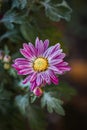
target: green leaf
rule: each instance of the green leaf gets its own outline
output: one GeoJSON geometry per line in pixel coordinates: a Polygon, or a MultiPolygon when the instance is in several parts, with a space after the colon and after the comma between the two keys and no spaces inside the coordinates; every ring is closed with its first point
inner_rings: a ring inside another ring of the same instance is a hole
{"type": "Polygon", "coordinates": [[[29,94],[24,94],[26,95],[20,95],[16,96],[15,100],[15,104],[16,104],[23,115],[26,116],[27,112],[27,108],[29,107],[29,94]]]}
{"type": "Polygon", "coordinates": [[[37,97],[38,96],[32,95],[31,96],[31,103],[34,103],[36,101],[37,97]]]}
{"type": "Polygon", "coordinates": [[[9,55],[10,52],[7,45],[4,46],[4,51],[6,55],[9,55]]]}
{"type": "Polygon", "coordinates": [[[47,110],[51,113],[54,111],[59,114],[61,115],[65,115],[65,113],[61,105],[63,104],[63,100],[62,102],[61,100],[51,96],[52,95],[48,92],[45,92],[41,100],[41,104],[42,108],[46,106],[47,104],[47,110]]]}
{"type": "Polygon", "coordinates": [[[0,38],[0,42],[1,41],[6,38],[8,38],[15,34],[17,32],[13,31],[7,31],[7,32],[3,34],[0,38]]]}
{"type": "Polygon", "coordinates": [[[16,8],[23,9],[25,8],[27,4],[27,0],[13,0],[12,4],[12,8],[16,8]]]}
{"type": "Polygon", "coordinates": [[[47,18],[48,16],[51,20],[56,21],[60,21],[61,18],[66,20],[69,21],[71,16],[70,15],[72,11],[72,10],[69,6],[65,0],[62,1],[62,3],[57,3],[59,2],[53,3],[52,0],[46,0],[43,2],[40,3],[45,7],[45,11],[47,18]]]}
{"type": "Polygon", "coordinates": [[[28,41],[34,41],[34,39],[35,39],[37,35],[37,31],[36,27],[35,27],[29,23],[27,22],[23,24],[20,26],[20,28],[21,32],[26,41],[30,42],[28,41]]]}
{"type": "Polygon", "coordinates": [[[9,29],[13,29],[14,27],[14,23],[17,24],[22,24],[25,20],[26,15],[24,14],[22,13],[24,12],[19,13],[15,10],[10,10],[6,12],[3,18],[0,22],[3,22],[5,26],[9,29]]]}
{"type": "Polygon", "coordinates": [[[20,95],[16,97],[15,101],[16,105],[20,108],[19,109],[24,116],[25,118],[26,116],[29,120],[29,124],[32,129],[33,130],[45,130],[45,124],[44,115],[42,111],[41,112],[41,108],[38,107],[31,104],[30,105],[29,98],[29,94],[25,94],[27,95],[20,95]]]}
{"type": "Polygon", "coordinates": [[[21,35],[19,31],[20,30],[17,30],[16,28],[12,30],[10,30],[5,33],[0,37],[0,41],[1,41],[6,38],[8,38],[15,43],[21,42],[25,41],[24,40],[21,35]]]}

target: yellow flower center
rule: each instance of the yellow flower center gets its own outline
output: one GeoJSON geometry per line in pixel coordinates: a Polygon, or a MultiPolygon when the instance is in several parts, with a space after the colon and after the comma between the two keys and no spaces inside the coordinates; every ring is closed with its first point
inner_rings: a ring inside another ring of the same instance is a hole
{"type": "Polygon", "coordinates": [[[48,67],[48,60],[47,59],[42,57],[38,57],[37,60],[36,58],[33,64],[33,67],[35,71],[45,71],[48,67]]]}

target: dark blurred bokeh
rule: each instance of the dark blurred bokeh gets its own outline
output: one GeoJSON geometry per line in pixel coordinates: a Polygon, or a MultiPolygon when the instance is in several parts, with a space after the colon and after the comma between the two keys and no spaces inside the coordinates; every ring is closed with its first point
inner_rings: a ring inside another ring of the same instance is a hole
{"type": "Polygon", "coordinates": [[[51,123],[49,126],[49,130],[53,129],[58,130],[86,130],[87,128],[87,1],[83,0],[67,0],[72,8],[73,9],[71,21],[68,23],[62,22],[62,26],[61,24],[59,25],[58,23],[58,27],[60,27],[60,25],[63,27],[64,41],[67,45],[69,48],[69,54],[68,54],[71,67],[72,68],[70,73],[67,76],[66,74],[66,79],[71,85],[71,86],[77,90],[77,95],[69,102],[65,104],[66,116],[64,117],[60,117],[56,115],[52,115],[51,119],[50,117],[51,123]]]}

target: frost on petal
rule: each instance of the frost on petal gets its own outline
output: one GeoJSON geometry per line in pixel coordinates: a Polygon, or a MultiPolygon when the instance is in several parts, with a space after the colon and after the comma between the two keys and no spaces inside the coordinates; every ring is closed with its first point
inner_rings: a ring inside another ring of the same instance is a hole
{"type": "Polygon", "coordinates": [[[40,74],[37,74],[36,82],[37,86],[40,86],[42,83],[42,78],[40,74]]]}
{"type": "Polygon", "coordinates": [[[29,46],[27,43],[24,43],[23,46],[24,50],[25,50],[30,53],[31,53],[29,46]]]}
{"type": "Polygon", "coordinates": [[[49,45],[49,40],[47,38],[44,42],[44,51],[46,51],[49,45]]]}
{"type": "Polygon", "coordinates": [[[36,80],[37,72],[33,72],[30,79],[30,82],[34,82],[36,80]]]}
{"type": "Polygon", "coordinates": [[[62,59],[67,55],[64,53],[62,53],[56,57],[54,58],[58,59],[56,58],[61,59],[62,59]]]}
{"type": "Polygon", "coordinates": [[[42,75],[43,78],[46,83],[50,85],[51,81],[50,77],[48,72],[46,71],[47,72],[43,72],[42,75]]]}
{"type": "Polygon", "coordinates": [[[30,91],[33,91],[37,86],[36,87],[36,82],[32,82],[31,84],[30,82],[30,91]]]}
{"type": "Polygon", "coordinates": [[[26,69],[22,69],[18,71],[18,74],[21,75],[25,75],[33,73],[33,70],[30,68],[24,68],[26,69]]]}
{"type": "Polygon", "coordinates": [[[29,56],[31,57],[36,55],[36,50],[32,43],[26,44],[25,42],[23,45],[24,49],[29,56]]]}
{"type": "Polygon", "coordinates": [[[59,67],[60,71],[67,72],[65,71],[70,71],[72,69],[68,66],[63,66],[59,67]]]}
{"type": "MultiPolygon", "coordinates": [[[[54,59],[60,55],[62,51],[62,49],[59,50],[54,52],[48,56],[49,60],[54,59]]],[[[59,58],[58,57],[58,59],[59,59],[59,58]]]]}
{"type": "Polygon", "coordinates": [[[59,70],[63,72],[68,71],[72,70],[71,69],[71,67],[69,67],[67,62],[62,62],[56,65],[56,67],[60,69],[59,70]]]}
{"type": "Polygon", "coordinates": [[[32,55],[35,56],[37,52],[37,51],[33,44],[29,42],[29,44],[28,45],[32,55]]]}
{"type": "Polygon", "coordinates": [[[59,82],[58,78],[53,71],[49,71],[49,74],[52,82],[53,82],[56,86],[59,82]]]}
{"type": "Polygon", "coordinates": [[[14,60],[14,63],[18,62],[21,63],[28,63],[29,62],[28,59],[22,58],[18,58],[14,60]]]}
{"type": "Polygon", "coordinates": [[[36,38],[35,47],[37,50],[37,56],[40,55],[42,55],[44,51],[44,45],[43,41],[38,39],[39,38],[36,38]]]}
{"type": "Polygon", "coordinates": [[[50,47],[44,52],[43,56],[47,57],[59,50],[60,50],[60,44],[59,43],[55,45],[50,47]]]}
{"type": "Polygon", "coordinates": [[[31,53],[30,53],[24,49],[20,49],[21,54],[26,58],[29,59],[32,57],[31,53]]]}
{"type": "Polygon", "coordinates": [[[52,65],[56,65],[62,62],[64,60],[60,59],[52,59],[54,60],[49,60],[50,66],[52,65]]]}
{"type": "Polygon", "coordinates": [[[62,70],[59,69],[59,68],[55,66],[52,66],[48,68],[58,74],[62,74],[62,70]]]}

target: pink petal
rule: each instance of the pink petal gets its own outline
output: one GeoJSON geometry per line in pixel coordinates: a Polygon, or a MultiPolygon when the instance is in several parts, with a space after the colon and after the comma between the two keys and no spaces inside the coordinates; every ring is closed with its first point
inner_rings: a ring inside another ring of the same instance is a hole
{"type": "Polygon", "coordinates": [[[51,67],[51,65],[56,65],[62,62],[64,60],[60,59],[56,60],[58,59],[52,60],[49,61],[49,58],[48,61],[51,67]]]}
{"type": "Polygon", "coordinates": [[[21,69],[25,69],[26,67],[26,69],[31,68],[31,65],[27,64],[25,64],[17,66],[21,69]]]}
{"type": "Polygon", "coordinates": [[[23,69],[19,71],[18,72],[19,75],[25,75],[33,73],[33,70],[30,68],[26,69],[23,69]]]}
{"type": "Polygon", "coordinates": [[[58,74],[62,74],[62,71],[58,68],[56,66],[52,66],[48,68],[58,74]]]}
{"type": "Polygon", "coordinates": [[[43,72],[42,75],[43,77],[45,82],[49,84],[51,83],[50,77],[48,72],[43,72]]]}
{"type": "Polygon", "coordinates": [[[37,76],[37,72],[33,72],[32,76],[31,74],[30,82],[34,82],[35,81],[37,76]]]}
{"type": "Polygon", "coordinates": [[[22,83],[25,84],[30,81],[30,75],[28,76],[24,79],[22,83]]]}
{"type": "Polygon", "coordinates": [[[37,51],[33,44],[31,43],[29,43],[29,47],[31,51],[31,53],[32,55],[36,56],[37,51]]]}
{"type": "Polygon", "coordinates": [[[49,40],[47,38],[44,42],[44,51],[46,51],[49,45],[49,40]]]}
{"type": "Polygon", "coordinates": [[[55,45],[50,47],[44,52],[43,56],[47,57],[46,58],[52,54],[56,52],[54,51],[58,51],[60,48],[60,44],[59,43],[55,45]]]}
{"type": "Polygon", "coordinates": [[[29,62],[28,59],[22,58],[18,58],[13,61],[15,62],[29,62]]]}
{"type": "Polygon", "coordinates": [[[12,67],[14,67],[18,72],[20,70],[18,66],[19,65],[13,64],[12,63],[12,67]]]}
{"type": "Polygon", "coordinates": [[[53,46],[52,50],[51,54],[52,53],[59,50],[60,48],[60,43],[57,43],[57,44],[53,46]]]}
{"type": "Polygon", "coordinates": [[[54,57],[57,59],[62,59],[67,55],[65,53],[61,53],[58,57],[54,57]]]}
{"type": "Polygon", "coordinates": [[[66,71],[70,71],[72,69],[68,66],[60,66],[59,69],[64,72],[66,71]]]}
{"type": "Polygon", "coordinates": [[[56,85],[60,82],[59,81],[57,77],[55,75],[53,71],[50,71],[50,77],[52,82],[56,85]]]}
{"type": "Polygon", "coordinates": [[[42,79],[40,74],[37,74],[37,77],[36,82],[37,86],[40,86],[42,83],[42,79]]]}
{"type": "Polygon", "coordinates": [[[58,66],[67,66],[69,64],[66,62],[62,62],[57,65],[58,66]]]}
{"type": "Polygon", "coordinates": [[[27,51],[23,49],[20,49],[21,54],[26,58],[29,59],[32,57],[31,53],[30,53],[27,51]]]}
{"type": "MultiPolygon", "coordinates": [[[[48,57],[49,61],[50,60],[60,55],[62,51],[62,49],[61,49],[57,51],[56,51],[50,55],[48,57]]],[[[59,58],[58,57],[58,59],[59,59],[59,58]]]]}
{"type": "Polygon", "coordinates": [[[38,39],[39,38],[36,38],[35,47],[37,50],[37,56],[43,54],[44,50],[44,48],[43,41],[38,39]]]}
{"type": "Polygon", "coordinates": [[[23,46],[24,50],[25,50],[30,53],[31,53],[31,51],[28,44],[27,43],[23,43],[23,46]]]}
{"type": "Polygon", "coordinates": [[[31,83],[30,84],[30,89],[32,92],[35,88],[36,86],[37,88],[36,83],[37,82],[33,82],[31,83]]]}

